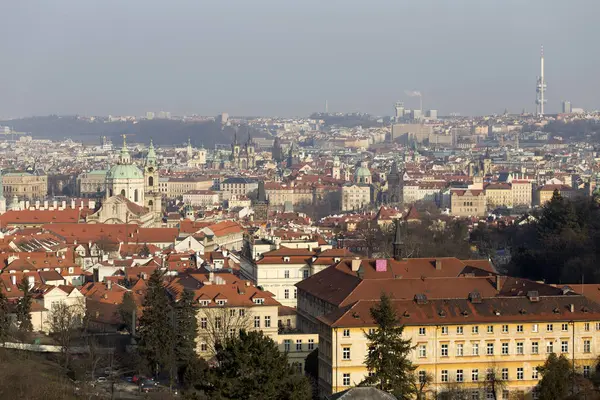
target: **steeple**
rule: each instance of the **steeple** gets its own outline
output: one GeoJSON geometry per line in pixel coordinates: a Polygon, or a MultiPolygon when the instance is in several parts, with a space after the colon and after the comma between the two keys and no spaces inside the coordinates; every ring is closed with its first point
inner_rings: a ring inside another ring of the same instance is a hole
{"type": "Polygon", "coordinates": [[[191,142],[191,138],[189,137],[188,136],[187,150],[186,148],[187,154],[188,159],[191,159],[193,156],[193,150],[191,142]]]}
{"type": "Polygon", "coordinates": [[[402,258],[402,236],[401,223],[400,219],[396,219],[396,223],[395,221],[396,226],[394,239],[393,246],[393,257],[396,261],[400,261],[402,258]]]}
{"type": "Polygon", "coordinates": [[[121,150],[119,161],[119,164],[130,164],[131,162],[131,158],[127,148],[126,139],[126,135],[124,134],[122,135],[123,139],[123,146],[121,150]]]}
{"type": "Polygon", "coordinates": [[[146,165],[149,166],[155,166],[156,164],[156,158],[155,149],[153,145],[153,141],[151,138],[148,152],[146,158],[146,165]]]}

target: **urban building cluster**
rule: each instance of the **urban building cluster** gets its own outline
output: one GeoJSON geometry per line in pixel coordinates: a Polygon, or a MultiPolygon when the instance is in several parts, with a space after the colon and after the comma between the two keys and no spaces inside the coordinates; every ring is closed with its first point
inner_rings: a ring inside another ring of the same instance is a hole
{"type": "MultiPolygon", "coordinates": [[[[477,118],[440,117],[436,111],[407,113],[396,104],[397,116],[367,129],[327,125],[322,116],[308,119],[250,119],[245,124],[264,134],[256,138],[240,129],[231,142],[211,149],[193,146],[191,138],[186,145],[158,149],[153,143],[133,144],[123,136],[120,150],[104,137],[98,145],[88,146],[70,140],[58,143],[23,136],[0,146],[2,169],[0,192],[1,257],[0,288],[13,303],[24,293],[20,284],[25,278],[33,295],[32,320],[35,331],[49,333],[48,315],[55,303],[82,304],[95,332],[116,332],[124,326],[117,310],[127,292],[134,297],[140,316],[150,274],[162,270],[167,292],[176,301],[185,289],[194,292],[198,323],[197,353],[206,358],[214,356],[215,338],[244,329],[259,330],[274,340],[301,374],[308,355],[318,348],[318,394],[324,399],[359,383],[370,374],[364,363],[369,346],[364,333],[377,328],[369,312],[383,291],[390,294],[398,316],[414,346],[410,356],[420,380],[432,375],[426,390],[429,399],[449,383],[461,384],[477,398],[484,398],[480,383],[494,369],[507,384],[495,395],[503,399],[516,391],[535,399],[538,369],[550,353],[565,354],[584,375],[590,375],[600,352],[600,299],[597,285],[558,286],[509,276],[491,260],[461,260],[453,257],[403,258],[403,226],[420,222],[422,206],[438,209],[440,222],[466,218],[472,225],[503,219],[508,223],[525,223],[532,210],[545,204],[557,191],[564,197],[591,196],[600,192],[599,154],[595,146],[550,135],[542,129],[550,121],[598,118],[591,114],[530,115],[506,115],[477,118]],[[367,243],[351,236],[364,221],[395,230],[392,255],[363,255],[367,243]]],[[[173,118],[166,112],[146,114],[146,118],[173,118]]],[[[218,117],[224,125],[235,123],[225,114],[218,117]]]]}

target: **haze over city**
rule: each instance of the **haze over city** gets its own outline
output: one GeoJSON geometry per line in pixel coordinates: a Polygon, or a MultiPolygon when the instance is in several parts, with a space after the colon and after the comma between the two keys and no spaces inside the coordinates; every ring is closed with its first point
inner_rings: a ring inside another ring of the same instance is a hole
{"type": "Polygon", "coordinates": [[[324,110],[326,99],[332,112],[367,112],[377,115],[391,115],[394,101],[404,100],[410,108],[418,106],[418,100],[405,97],[404,90],[421,90],[425,108],[439,109],[442,116],[454,112],[466,115],[528,111],[535,112],[535,84],[539,69],[539,47],[545,44],[548,112],[558,112],[562,100],[569,100],[581,107],[594,110],[600,85],[595,77],[600,67],[600,55],[595,49],[600,29],[595,19],[600,11],[600,1],[478,1],[472,0],[399,2],[371,0],[281,2],[273,0],[198,1],[186,0],[167,2],[154,0],[100,1],[59,0],[4,2],[0,5],[3,67],[0,76],[0,110],[3,118],[55,114],[108,115],[141,115],[148,110],[168,110],[177,115],[190,114],[215,115],[226,110],[232,115],[303,115],[324,110]]]}

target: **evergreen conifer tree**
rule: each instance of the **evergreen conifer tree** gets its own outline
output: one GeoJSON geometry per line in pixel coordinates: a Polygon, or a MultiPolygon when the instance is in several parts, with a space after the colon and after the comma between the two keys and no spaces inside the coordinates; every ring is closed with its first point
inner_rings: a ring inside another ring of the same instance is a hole
{"type": "Polygon", "coordinates": [[[31,312],[32,294],[29,288],[29,284],[25,276],[17,287],[23,292],[23,296],[18,300],[16,308],[16,318],[19,329],[23,332],[31,332],[33,328],[31,320],[31,312]]]}
{"type": "Polygon", "coordinates": [[[196,356],[196,345],[195,340],[198,335],[198,328],[196,312],[194,305],[194,293],[188,290],[184,290],[179,301],[174,305],[176,322],[175,343],[175,357],[179,365],[185,365],[196,356]]]}
{"type": "Polygon", "coordinates": [[[5,342],[8,337],[10,326],[9,307],[8,300],[3,290],[0,287],[0,343],[5,342]]]}
{"type": "Polygon", "coordinates": [[[202,388],[209,399],[253,399],[276,400],[310,400],[312,396],[311,386],[307,378],[300,374],[294,372],[288,364],[287,355],[279,351],[277,346],[273,340],[265,336],[260,332],[248,332],[241,330],[239,337],[229,337],[223,345],[218,347],[216,358],[219,366],[210,372],[207,381],[203,383],[202,388]]]}
{"type": "Polygon", "coordinates": [[[378,304],[371,308],[371,316],[378,328],[371,333],[366,334],[370,346],[365,361],[365,365],[372,374],[363,381],[362,385],[373,385],[381,390],[392,394],[399,399],[410,399],[414,397],[416,389],[416,384],[414,371],[416,368],[409,359],[409,355],[412,348],[411,341],[402,337],[404,327],[400,324],[391,300],[384,292],[378,304]]]}
{"type": "Polygon", "coordinates": [[[162,275],[157,269],[151,276],[148,282],[148,290],[143,305],[143,312],[139,322],[139,350],[140,354],[146,362],[148,367],[155,376],[162,370],[169,369],[172,365],[173,358],[174,316],[169,299],[162,282],[162,275]]]}
{"type": "Polygon", "coordinates": [[[132,292],[129,291],[124,294],[122,303],[118,307],[118,312],[122,323],[127,329],[130,333],[133,332],[132,320],[137,308],[132,292]]]}

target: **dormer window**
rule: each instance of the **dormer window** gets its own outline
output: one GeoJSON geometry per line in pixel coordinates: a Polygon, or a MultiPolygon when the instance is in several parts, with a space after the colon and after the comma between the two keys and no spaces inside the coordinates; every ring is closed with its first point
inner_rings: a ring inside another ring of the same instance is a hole
{"type": "Polygon", "coordinates": [[[220,299],[216,301],[217,305],[222,306],[224,306],[227,302],[227,300],[225,299],[220,299]]]}
{"type": "Polygon", "coordinates": [[[202,306],[208,306],[210,304],[210,300],[199,300],[199,304],[202,306]]]}
{"type": "Polygon", "coordinates": [[[256,304],[264,304],[264,299],[262,298],[254,298],[253,301],[256,304]]]}
{"type": "Polygon", "coordinates": [[[73,267],[69,267],[68,271],[69,273],[73,273],[74,272],[74,268],[73,267]]]}
{"type": "Polygon", "coordinates": [[[289,263],[290,262],[290,258],[289,256],[285,256],[284,258],[283,256],[283,260],[285,263],[289,263]]]}

